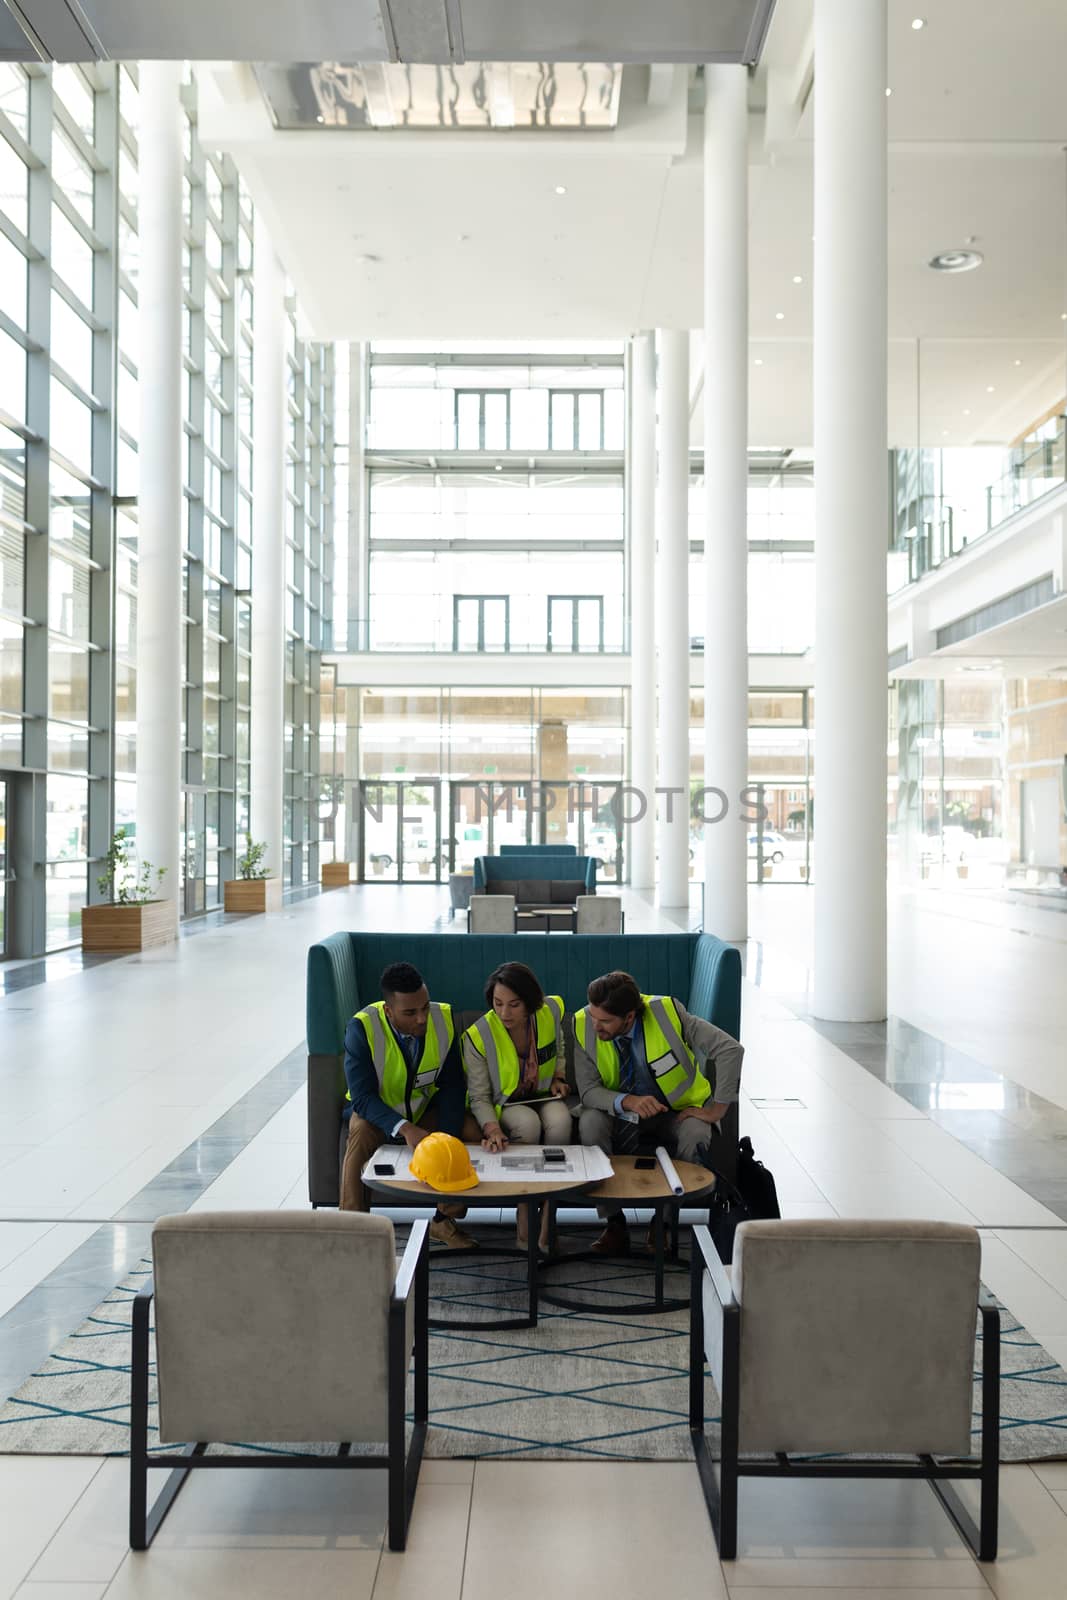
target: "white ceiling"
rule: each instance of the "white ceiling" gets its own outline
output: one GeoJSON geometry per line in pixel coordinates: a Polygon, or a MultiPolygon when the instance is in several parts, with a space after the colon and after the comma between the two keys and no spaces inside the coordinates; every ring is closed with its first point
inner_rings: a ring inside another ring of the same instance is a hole
{"type": "Polygon", "coordinates": [[[983,631],[977,636],[943,648],[894,672],[893,677],[927,679],[941,677],[973,676],[984,679],[1039,677],[1043,676],[1067,678],[1067,597],[1060,597],[1020,617],[983,631]]]}
{"type": "MultiPolygon", "coordinates": [[[[701,325],[701,117],[687,115],[687,68],[650,76],[645,68],[627,69],[619,128],[612,134],[275,132],[248,69],[217,65],[202,71],[201,132],[206,143],[234,152],[269,223],[315,334],[323,338],[460,339],[618,338],[643,327],[701,325]]],[[[1064,394],[1067,293],[1067,7],[1058,1],[890,0],[890,443],[963,443],[1013,439],[1064,394]],[[937,275],[926,266],[929,257],[971,239],[986,259],[972,274],[937,275]],[[910,27],[919,7],[926,27],[910,27]]],[[[811,439],[812,85],[811,0],[778,0],[763,60],[751,89],[751,443],[808,446],[811,439]]]]}

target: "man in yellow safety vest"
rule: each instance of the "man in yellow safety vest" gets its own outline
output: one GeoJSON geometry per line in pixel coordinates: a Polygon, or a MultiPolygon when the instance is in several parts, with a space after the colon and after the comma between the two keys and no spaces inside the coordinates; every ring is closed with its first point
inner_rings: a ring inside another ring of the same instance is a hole
{"type": "MultiPolygon", "coordinates": [[[[705,1020],[691,1015],[672,997],[644,995],[631,975],[615,970],[593,980],[588,987],[588,1005],[574,1015],[576,1085],[581,1099],[580,1134],[583,1144],[599,1146],[607,1154],[636,1154],[662,1145],[678,1159],[704,1164],[719,1122],[738,1097],[743,1049],[737,1040],[705,1020]]],[[[593,1248],[600,1255],[627,1254],[630,1240],[622,1210],[605,1213],[607,1225],[593,1248]]]]}
{"type": "MultiPolygon", "coordinates": [[[[346,1114],[348,1133],[341,1180],[341,1209],[363,1211],[371,1209],[361,1176],[366,1163],[383,1144],[404,1142],[412,1149],[431,1132],[442,1131],[474,1144],[480,1143],[480,1129],[465,1109],[466,1087],[450,1005],[432,1001],[421,975],[409,962],[395,962],[381,976],[382,999],[361,1009],[348,1023],[345,1038],[346,1114]]],[[[432,1240],[453,1248],[472,1247],[477,1242],[457,1226],[454,1217],[465,1214],[463,1205],[439,1205],[429,1230],[432,1240]]]]}

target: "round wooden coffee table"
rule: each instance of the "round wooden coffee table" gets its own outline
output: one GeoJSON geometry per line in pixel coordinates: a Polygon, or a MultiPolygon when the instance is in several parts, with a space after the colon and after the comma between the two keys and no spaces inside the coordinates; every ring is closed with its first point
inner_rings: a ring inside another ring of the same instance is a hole
{"type": "MultiPolygon", "coordinates": [[[[679,1210],[684,1204],[709,1200],[716,1186],[716,1175],[703,1166],[679,1160],[673,1162],[684,1191],[679,1197],[670,1191],[657,1161],[652,1168],[637,1168],[636,1162],[647,1158],[614,1154],[610,1157],[614,1171],[612,1177],[587,1187],[582,1200],[620,1210],[626,1208],[653,1208],[655,1294],[653,1300],[598,1307],[590,1300],[582,1301],[542,1287],[541,1296],[547,1303],[567,1310],[608,1312],[613,1315],[637,1315],[684,1309],[688,1304],[688,1298],[667,1298],[664,1291],[666,1213],[672,1208],[679,1210]]],[[[542,1271],[584,1260],[622,1261],[641,1260],[641,1256],[600,1257],[589,1249],[554,1256],[542,1263],[542,1271]]]]}
{"type": "Polygon", "coordinates": [[[476,1187],[454,1194],[444,1194],[417,1180],[382,1177],[364,1172],[363,1183],[387,1203],[403,1198],[401,1204],[416,1206],[436,1205],[440,1203],[460,1204],[470,1209],[498,1209],[506,1205],[529,1205],[527,1250],[495,1245],[475,1251],[449,1250],[430,1253],[431,1267],[435,1259],[462,1255],[473,1258],[483,1255],[525,1257],[527,1261],[528,1310],[526,1318],[496,1320],[469,1320],[429,1318],[429,1326],[438,1329],[478,1329],[490,1332],[537,1327],[539,1287],[538,1275],[541,1210],[545,1203],[591,1188],[588,1180],[554,1181],[531,1184],[521,1178],[505,1181],[480,1181],[476,1187]]]}

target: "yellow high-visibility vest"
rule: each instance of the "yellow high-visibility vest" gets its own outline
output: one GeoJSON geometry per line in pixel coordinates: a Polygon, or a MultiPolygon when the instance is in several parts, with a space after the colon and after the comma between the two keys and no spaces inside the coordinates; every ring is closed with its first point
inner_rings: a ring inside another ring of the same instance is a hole
{"type": "MultiPolygon", "coordinates": [[[[644,1007],[640,1017],[648,1067],[672,1109],[703,1105],[711,1095],[711,1086],[682,1037],[681,1022],[676,1005],[671,996],[642,996],[644,1007]]],[[[588,1036],[596,1046],[595,1059],[598,1072],[605,1086],[618,1093],[620,1087],[619,1055],[613,1040],[603,1040],[597,1037],[584,1007],[574,1017],[575,1035],[580,1047],[593,1054],[586,1042],[588,1036]]]]}
{"type": "MultiPolygon", "coordinates": [[[[356,1013],[355,1018],[361,1025],[368,1040],[381,1098],[399,1116],[408,1119],[408,1063],[386,1015],[384,1001],[378,1001],[356,1013]]],[[[418,1122],[437,1091],[437,1080],[455,1036],[451,1005],[431,1002],[429,1023],[410,1092],[411,1121],[418,1122]]]]}
{"type": "MultiPolygon", "coordinates": [[[[494,1010],[484,1015],[466,1031],[465,1036],[487,1063],[497,1119],[520,1084],[521,1068],[517,1050],[504,1025],[494,1010]]],[[[538,1053],[538,1095],[548,1095],[553,1078],[563,1070],[558,1064],[563,1060],[562,1020],[564,1008],[561,996],[549,996],[534,1015],[538,1053]]]]}

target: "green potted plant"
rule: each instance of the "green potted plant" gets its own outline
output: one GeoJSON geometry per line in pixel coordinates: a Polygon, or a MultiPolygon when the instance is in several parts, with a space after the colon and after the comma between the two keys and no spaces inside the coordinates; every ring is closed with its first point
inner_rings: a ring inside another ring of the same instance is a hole
{"type": "Polygon", "coordinates": [[[250,832],[245,833],[245,853],[239,857],[237,864],[239,877],[224,882],[224,910],[231,913],[252,914],[282,909],[282,884],[280,878],[271,876],[265,862],[267,843],[262,841],[254,841],[250,832]]]}
{"type": "Polygon", "coordinates": [[[132,837],[122,827],[115,831],[104,860],[104,868],[97,878],[97,889],[103,901],[83,908],[81,914],[82,948],[89,952],[148,949],[172,941],[177,937],[177,908],[174,900],[163,897],[161,890],[167,868],[156,868],[149,861],[138,862],[132,837]]]}

